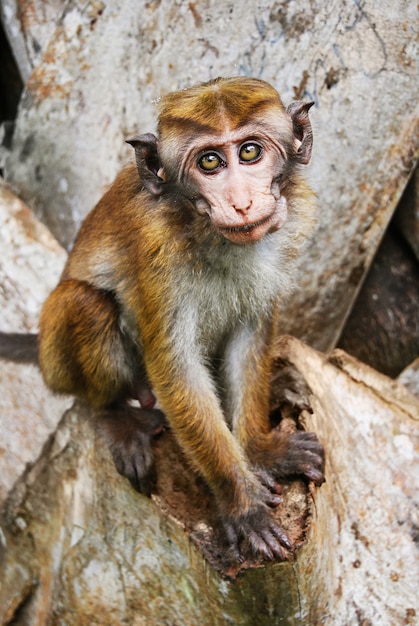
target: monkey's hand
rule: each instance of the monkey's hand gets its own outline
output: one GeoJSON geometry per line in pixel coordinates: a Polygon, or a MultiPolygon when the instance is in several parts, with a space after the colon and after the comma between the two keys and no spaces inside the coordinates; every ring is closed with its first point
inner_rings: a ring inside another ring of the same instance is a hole
{"type": "Polygon", "coordinates": [[[229,545],[229,550],[232,558],[238,562],[242,562],[249,556],[260,556],[267,560],[277,559],[282,561],[286,559],[292,549],[292,545],[287,535],[274,519],[271,510],[264,504],[260,503],[254,505],[246,512],[234,515],[223,515],[223,523],[229,545]]]}
{"type": "Polygon", "coordinates": [[[120,406],[107,409],[99,413],[96,420],[96,427],[107,443],[113,458],[117,471],[128,479],[136,490],[150,497],[151,481],[151,474],[154,458],[151,444],[152,438],[161,432],[167,424],[164,414],[159,410],[151,410],[139,409],[125,404],[120,406]]]}

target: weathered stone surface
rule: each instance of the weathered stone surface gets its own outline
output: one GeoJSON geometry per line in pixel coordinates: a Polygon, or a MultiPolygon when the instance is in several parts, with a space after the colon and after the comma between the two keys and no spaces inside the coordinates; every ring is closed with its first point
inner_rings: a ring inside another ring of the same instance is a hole
{"type": "Polygon", "coordinates": [[[300,589],[302,613],[310,616],[308,624],[323,624],[333,626],[346,626],[350,624],[389,624],[396,626],[416,623],[419,615],[417,584],[419,573],[418,529],[419,431],[419,402],[402,386],[337,349],[329,360],[294,341],[289,344],[290,357],[304,375],[313,392],[314,427],[327,451],[326,483],[316,496],[315,521],[311,526],[312,534],[299,555],[296,564],[297,575],[302,582],[300,589]]]}
{"type": "MultiPolygon", "coordinates": [[[[4,183],[0,181],[0,296],[1,330],[12,331],[36,331],[39,312],[44,300],[57,281],[66,258],[66,253],[43,225],[38,222],[28,208],[4,183]]],[[[21,365],[0,361],[0,503],[28,463],[34,462],[40,453],[47,438],[55,429],[68,401],[53,396],[43,384],[39,370],[33,365],[21,365]]]]}
{"type": "Polygon", "coordinates": [[[314,416],[307,416],[307,428],[316,430],[327,449],[327,483],[311,493],[310,517],[306,521],[306,537],[294,560],[243,571],[237,579],[225,578],[207,563],[198,549],[197,533],[204,537],[210,532],[215,513],[207,509],[207,493],[188,468],[177,462],[164,466],[163,459],[173,459],[169,432],[157,442],[161,474],[151,501],[135,493],[126,480],[117,475],[102,443],[95,438],[89,424],[89,415],[80,408],[67,414],[39,462],[21,479],[1,515],[2,555],[0,559],[0,624],[7,624],[19,612],[23,624],[127,625],[237,625],[346,626],[360,623],[398,626],[415,624],[419,611],[417,592],[419,557],[417,546],[419,475],[419,402],[400,385],[338,351],[331,360],[295,340],[286,339],[279,346],[278,355],[294,364],[311,386],[314,416]],[[161,491],[163,486],[176,485],[177,492],[161,491]]]}
{"type": "Polygon", "coordinates": [[[67,0],[23,0],[0,0],[0,17],[9,40],[22,78],[26,82],[32,70],[40,61],[42,51],[55,31],[57,22],[66,4],[67,0]]]}
{"type": "Polygon", "coordinates": [[[0,294],[1,326],[2,330],[25,330],[32,331],[36,330],[40,309],[48,293],[55,287],[64,265],[67,256],[65,251],[51,235],[47,228],[38,221],[24,202],[0,179],[0,240],[1,244],[0,267],[0,294]]]}
{"type": "Polygon", "coordinates": [[[313,112],[315,147],[310,176],[319,198],[320,227],[303,266],[301,290],[290,301],[284,313],[282,330],[303,337],[322,350],[334,345],[364,275],[417,157],[418,143],[417,18],[415,3],[401,0],[362,4],[346,0],[337,6],[318,1],[260,2],[249,0],[234,2],[179,3],[175,0],[103,2],[84,2],[69,1],[55,32],[28,81],[18,117],[12,152],[7,165],[7,176],[63,243],[69,245],[81,220],[103,192],[130,151],[123,142],[130,134],[154,130],[155,120],[153,101],[165,92],[220,75],[247,74],[267,79],[279,89],[286,103],[298,98],[314,99],[316,106],[313,112]]]}

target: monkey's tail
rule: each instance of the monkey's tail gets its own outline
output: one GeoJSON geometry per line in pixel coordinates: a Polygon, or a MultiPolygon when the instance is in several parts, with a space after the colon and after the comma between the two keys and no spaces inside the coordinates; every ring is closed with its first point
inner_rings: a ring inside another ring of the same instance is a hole
{"type": "Polygon", "coordinates": [[[19,363],[30,363],[39,365],[38,342],[38,335],[34,333],[9,333],[0,331],[0,359],[7,360],[19,363]]]}

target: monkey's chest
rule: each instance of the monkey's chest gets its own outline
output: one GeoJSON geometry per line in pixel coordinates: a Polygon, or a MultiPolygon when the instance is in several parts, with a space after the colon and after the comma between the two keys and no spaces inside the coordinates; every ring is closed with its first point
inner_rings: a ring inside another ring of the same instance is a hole
{"type": "Polygon", "coordinates": [[[194,337],[200,346],[205,348],[209,355],[213,355],[220,349],[226,338],[237,328],[256,323],[259,318],[269,313],[277,296],[277,291],[274,279],[269,281],[259,280],[254,276],[238,273],[215,271],[208,271],[202,274],[189,277],[177,312],[178,322],[188,337],[194,337]]]}

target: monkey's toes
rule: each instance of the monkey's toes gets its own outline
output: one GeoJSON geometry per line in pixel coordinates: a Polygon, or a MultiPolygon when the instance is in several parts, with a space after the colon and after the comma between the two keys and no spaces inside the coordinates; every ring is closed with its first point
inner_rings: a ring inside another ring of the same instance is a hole
{"type": "Polygon", "coordinates": [[[247,542],[249,543],[251,550],[255,555],[262,555],[264,559],[269,560],[277,559],[282,561],[286,559],[288,555],[288,552],[292,550],[292,545],[286,533],[278,526],[273,521],[267,528],[263,528],[259,532],[253,531],[250,532],[247,538],[247,542]]]}
{"type": "Polygon", "coordinates": [[[105,439],[113,458],[117,471],[129,480],[136,490],[146,495],[150,495],[151,483],[150,477],[154,462],[154,456],[151,443],[152,437],[164,427],[166,417],[160,410],[144,410],[124,405],[116,408],[103,410],[97,414],[96,426],[99,432],[105,439]]]}
{"type": "Polygon", "coordinates": [[[286,406],[290,409],[296,409],[298,413],[305,410],[312,412],[310,401],[311,390],[302,374],[297,370],[295,366],[281,359],[277,359],[276,364],[275,373],[272,378],[271,385],[271,404],[272,410],[280,406],[283,410],[286,406]]]}
{"type": "Polygon", "coordinates": [[[296,475],[300,475],[320,486],[325,480],[324,475],[325,453],[322,445],[314,433],[298,431],[289,435],[285,452],[282,456],[278,458],[273,469],[274,474],[279,478],[296,475]]]}
{"type": "Polygon", "coordinates": [[[309,464],[305,464],[302,469],[302,473],[308,480],[312,481],[315,485],[319,487],[325,482],[325,478],[324,471],[317,469],[309,464]]]}
{"type": "Polygon", "coordinates": [[[110,449],[117,471],[122,475],[129,480],[132,485],[136,490],[145,495],[150,496],[151,490],[150,474],[154,459],[149,437],[146,434],[138,432],[134,438],[129,442],[122,444],[120,442],[110,445],[110,449]]]}
{"type": "Polygon", "coordinates": [[[263,488],[262,495],[263,500],[269,507],[274,508],[278,506],[282,500],[280,495],[282,491],[282,487],[270,473],[266,470],[259,467],[254,469],[254,473],[260,482],[263,488]]]}

